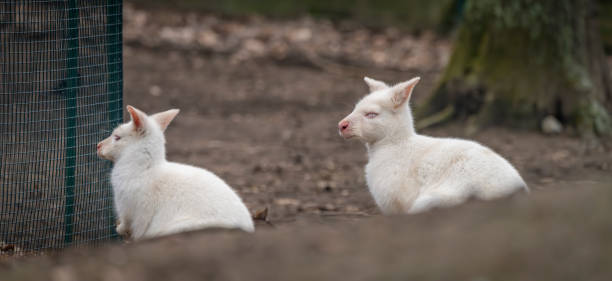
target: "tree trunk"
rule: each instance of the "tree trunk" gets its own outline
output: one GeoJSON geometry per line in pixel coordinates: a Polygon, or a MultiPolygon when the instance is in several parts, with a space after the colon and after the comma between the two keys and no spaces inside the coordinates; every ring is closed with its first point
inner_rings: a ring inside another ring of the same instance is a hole
{"type": "Polygon", "coordinates": [[[612,133],[612,87],[596,19],[594,0],[517,0],[513,1],[493,0],[471,0],[466,3],[464,18],[451,59],[439,84],[431,97],[417,113],[421,117],[452,109],[452,118],[467,117],[479,126],[493,123],[520,127],[535,128],[546,115],[553,115],[562,122],[575,128],[581,133],[602,135],[612,133]]]}

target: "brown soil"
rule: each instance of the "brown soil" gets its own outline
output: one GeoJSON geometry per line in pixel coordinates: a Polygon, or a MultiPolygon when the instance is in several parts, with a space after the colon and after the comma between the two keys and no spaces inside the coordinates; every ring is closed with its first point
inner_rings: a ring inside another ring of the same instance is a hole
{"type": "Polygon", "coordinates": [[[520,196],[493,202],[474,202],[453,209],[437,210],[422,215],[393,217],[376,216],[357,220],[346,220],[347,216],[329,217],[313,216],[274,228],[260,226],[255,234],[212,230],[189,233],[128,245],[116,244],[94,249],[73,249],[57,254],[4,263],[0,268],[1,280],[45,280],[60,281],[93,280],[135,281],[144,280],[351,280],[611,280],[612,226],[609,221],[612,210],[612,187],[560,186],[555,188],[534,192],[529,196],[520,196]]]}
{"type": "MultiPolygon", "coordinates": [[[[606,280],[612,247],[610,223],[610,191],[606,188],[612,181],[612,148],[609,142],[584,140],[569,135],[545,136],[537,132],[516,131],[503,128],[488,128],[469,136],[494,149],[514,163],[533,191],[530,195],[488,203],[471,202],[462,207],[416,216],[382,218],[366,188],[363,172],[366,156],[364,146],[356,142],[347,142],[337,135],[336,124],[367,91],[360,76],[366,75],[396,83],[418,75],[423,77],[414,94],[413,106],[417,107],[434,85],[440,71],[406,72],[376,69],[328,72],[316,67],[253,59],[236,64],[226,56],[168,49],[125,46],[125,102],[150,113],[178,107],[182,111],[166,132],[168,159],[207,168],[223,178],[237,190],[252,211],[268,207],[270,224],[261,223],[255,235],[218,231],[203,231],[141,243],[63,252],[59,255],[0,263],[2,280],[77,280],[192,280],[210,279],[227,280],[293,280],[336,279],[359,280],[453,279],[504,280],[509,279],[606,280]]],[[[428,129],[421,133],[437,136],[465,137],[464,123],[458,122],[451,125],[428,129]]]]}
{"type": "MultiPolygon", "coordinates": [[[[224,57],[206,57],[196,54],[127,48],[125,68],[125,103],[135,105],[148,112],[155,112],[175,107],[182,111],[167,132],[168,159],[207,168],[226,179],[231,186],[238,190],[252,211],[269,205],[271,220],[276,221],[291,221],[304,214],[324,214],[365,216],[378,213],[365,185],[363,167],[366,162],[365,148],[361,143],[344,141],[337,133],[337,122],[352,110],[354,103],[367,92],[361,77],[343,76],[305,67],[253,61],[237,65],[229,64],[224,57]]],[[[475,134],[471,137],[494,149],[514,163],[533,190],[552,188],[562,182],[601,182],[612,170],[612,158],[609,145],[564,135],[551,137],[535,132],[517,131],[501,128],[489,128],[475,134]]],[[[420,75],[422,79],[415,92],[413,106],[417,107],[433,86],[437,73],[414,73],[374,70],[363,74],[394,82],[420,75]]],[[[438,136],[465,137],[463,122],[452,125],[426,130],[422,133],[438,136]]]]}

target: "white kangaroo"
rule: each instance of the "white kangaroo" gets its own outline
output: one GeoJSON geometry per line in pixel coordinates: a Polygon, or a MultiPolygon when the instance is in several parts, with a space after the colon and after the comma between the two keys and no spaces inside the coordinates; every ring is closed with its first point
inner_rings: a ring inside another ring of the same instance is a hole
{"type": "Polygon", "coordinates": [[[239,196],[221,179],[207,170],[183,164],[168,162],[166,158],[164,131],[178,113],[179,109],[172,109],[149,116],[132,106],[126,106],[132,121],[117,127],[110,136],[97,145],[97,152],[100,157],[114,162],[111,178],[114,195],[114,204],[118,218],[117,233],[125,237],[137,240],[208,227],[237,228],[249,232],[254,231],[254,225],[249,212],[239,196]]]}
{"type": "Polygon", "coordinates": [[[339,132],[345,139],[357,138],[366,144],[369,160],[365,168],[367,185],[376,203],[384,214],[418,213],[436,207],[448,207],[461,204],[471,197],[488,200],[502,197],[520,190],[528,191],[527,186],[515,168],[506,160],[488,148],[476,142],[458,139],[429,137],[417,134],[414,128],[411,110],[408,104],[412,91],[421,78],[417,77],[391,87],[380,81],[365,77],[371,93],[358,102],[353,111],[338,124],[339,132]]]}

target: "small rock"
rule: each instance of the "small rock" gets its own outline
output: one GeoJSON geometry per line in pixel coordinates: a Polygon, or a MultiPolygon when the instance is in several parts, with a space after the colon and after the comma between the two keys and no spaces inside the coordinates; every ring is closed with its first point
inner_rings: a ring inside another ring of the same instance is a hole
{"type": "Polygon", "coordinates": [[[542,183],[550,183],[554,182],[554,179],[549,177],[543,177],[545,178],[541,178],[540,181],[542,183]]]}
{"type": "Polygon", "coordinates": [[[147,19],[148,17],[146,12],[142,11],[133,11],[127,18],[131,19],[130,23],[131,23],[135,26],[133,27],[140,29],[144,28],[147,23],[147,19]]]}
{"type": "Polygon", "coordinates": [[[285,131],[284,129],[281,135],[282,140],[285,141],[286,141],[290,140],[293,134],[293,132],[291,130],[287,129],[285,131]]]}
{"type": "Polygon", "coordinates": [[[250,192],[255,194],[260,192],[260,188],[258,186],[252,185],[254,186],[249,187],[249,189],[248,189],[250,192]]]}
{"type": "Polygon", "coordinates": [[[261,165],[257,164],[252,168],[252,172],[254,173],[258,173],[263,171],[263,167],[261,165]]]}
{"type": "Polygon", "coordinates": [[[149,94],[153,96],[160,96],[162,93],[162,88],[156,85],[152,85],[149,90],[149,94]]]}
{"type": "Polygon", "coordinates": [[[330,160],[326,161],[325,165],[327,169],[332,171],[336,169],[336,165],[333,160],[330,160]]]}
{"type": "Polygon", "coordinates": [[[199,44],[205,47],[211,48],[217,46],[219,43],[219,36],[214,31],[210,30],[204,30],[200,32],[198,37],[197,40],[199,44]]]}
{"type": "Polygon", "coordinates": [[[328,203],[324,205],[319,205],[318,209],[321,211],[335,211],[337,208],[333,205],[334,204],[328,203]]]}
{"type": "Polygon", "coordinates": [[[548,115],[542,120],[541,125],[542,132],[546,134],[558,134],[562,132],[563,130],[563,126],[560,121],[557,120],[554,116],[550,115],[548,115]]]}
{"type": "Polygon", "coordinates": [[[277,175],[282,175],[284,170],[283,167],[280,166],[276,166],[275,170],[274,170],[277,175]]]}
{"type": "Polygon", "coordinates": [[[375,64],[380,65],[384,65],[387,59],[387,55],[385,52],[379,51],[376,51],[372,52],[371,56],[372,62],[373,60],[375,64]]]}
{"type": "Polygon", "coordinates": [[[247,39],[244,43],[243,48],[247,51],[256,55],[261,55],[265,53],[266,47],[260,40],[254,39],[247,39]]]}
{"type": "Polygon", "coordinates": [[[77,279],[73,269],[66,265],[63,266],[57,267],[52,270],[50,276],[52,281],[76,281],[77,279]]]}
{"type": "Polygon", "coordinates": [[[300,205],[300,201],[295,199],[289,198],[278,198],[276,199],[275,200],[275,204],[282,206],[296,206],[300,205]]]}
{"type": "Polygon", "coordinates": [[[568,158],[571,155],[569,151],[565,150],[559,150],[561,151],[557,151],[551,154],[551,159],[554,161],[561,161],[568,158]]]}
{"type": "Polygon", "coordinates": [[[336,186],[335,182],[331,181],[318,181],[317,183],[317,187],[322,190],[326,192],[331,192],[336,186]]]}
{"type": "Polygon", "coordinates": [[[296,164],[301,164],[303,161],[303,156],[300,154],[296,154],[293,158],[293,162],[296,164]]]}
{"type": "Polygon", "coordinates": [[[310,40],[312,37],[312,31],[308,28],[298,28],[298,29],[291,32],[289,37],[290,37],[291,40],[297,42],[302,42],[310,40]]]}
{"type": "Polygon", "coordinates": [[[159,36],[161,39],[169,43],[178,44],[176,45],[184,46],[192,42],[195,36],[195,33],[193,29],[188,27],[174,28],[169,27],[165,27],[160,30],[159,36]]]}
{"type": "Polygon", "coordinates": [[[314,202],[305,202],[305,203],[301,205],[302,209],[308,211],[320,210],[320,205],[318,203],[314,202]]]}

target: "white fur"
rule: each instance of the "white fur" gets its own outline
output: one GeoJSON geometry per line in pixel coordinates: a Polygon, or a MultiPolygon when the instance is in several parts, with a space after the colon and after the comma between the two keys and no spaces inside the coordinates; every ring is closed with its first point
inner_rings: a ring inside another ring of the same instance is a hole
{"type": "Polygon", "coordinates": [[[369,160],[365,168],[366,178],[369,189],[378,206],[384,214],[416,213],[436,207],[448,207],[461,204],[471,197],[487,200],[503,197],[521,190],[528,190],[527,186],[515,168],[506,160],[488,148],[476,142],[458,139],[444,138],[436,138],[420,135],[415,132],[412,115],[408,102],[412,92],[420,78],[415,78],[392,87],[388,87],[382,82],[366,77],[365,81],[370,87],[371,93],[362,99],[355,107],[354,111],[342,120],[339,125],[341,135],[347,139],[356,138],[366,143],[369,160]]]}
{"type": "Polygon", "coordinates": [[[163,131],[179,111],[171,110],[149,116],[128,105],[132,118],[131,122],[121,125],[114,130],[113,134],[98,145],[98,153],[101,157],[115,162],[111,176],[114,195],[114,202],[119,221],[117,232],[137,240],[208,227],[238,228],[250,232],[255,231],[250,213],[238,195],[221,179],[207,170],[183,164],[168,162],[165,158],[165,140],[163,131]],[[115,136],[119,136],[120,140],[115,140],[115,136]],[[140,119],[135,124],[135,118],[140,119]]]}

